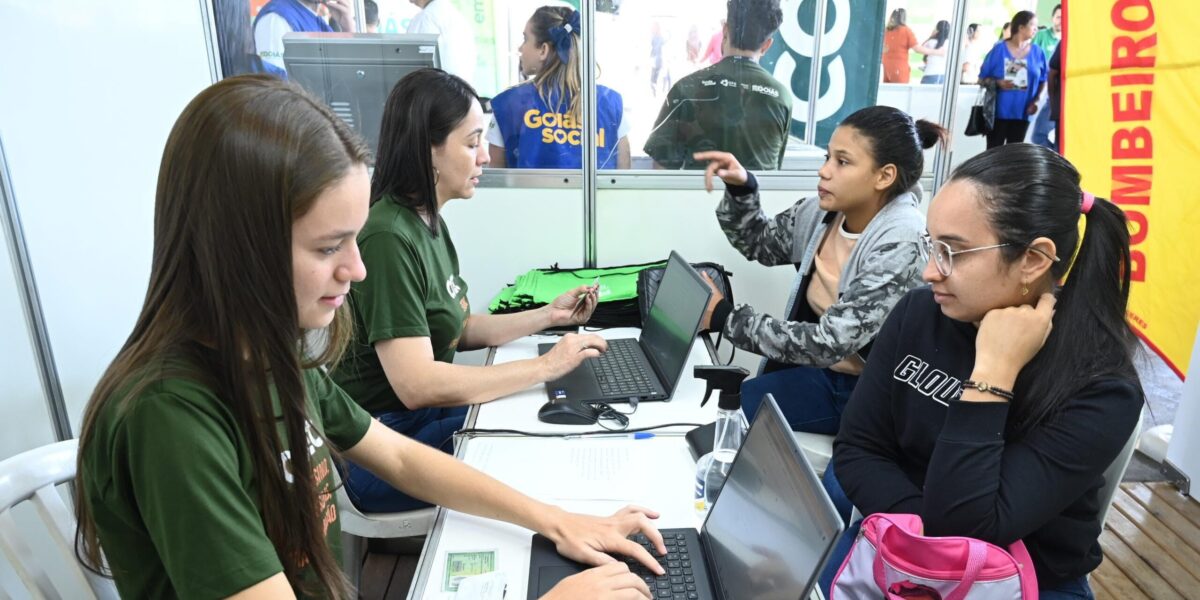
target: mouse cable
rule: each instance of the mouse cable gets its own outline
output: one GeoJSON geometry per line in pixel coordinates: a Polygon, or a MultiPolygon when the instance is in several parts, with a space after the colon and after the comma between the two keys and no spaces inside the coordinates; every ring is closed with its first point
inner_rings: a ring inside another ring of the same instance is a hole
{"type": "Polygon", "coordinates": [[[625,429],[617,431],[605,429],[570,433],[542,433],[511,429],[494,429],[472,428],[459,430],[453,435],[458,436],[498,434],[512,434],[525,437],[548,438],[583,438],[595,436],[610,436],[615,433],[619,434],[644,432],[671,427],[699,427],[703,424],[695,423],[668,423],[653,426],[625,429]]]}

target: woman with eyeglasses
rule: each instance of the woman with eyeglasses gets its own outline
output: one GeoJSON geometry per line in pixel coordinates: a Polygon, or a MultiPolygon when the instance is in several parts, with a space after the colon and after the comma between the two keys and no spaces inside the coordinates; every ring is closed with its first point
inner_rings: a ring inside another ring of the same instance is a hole
{"type": "MultiPolygon", "coordinates": [[[[996,147],[961,164],[931,203],[922,244],[927,258],[922,277],[931,285],[912,291],[896,306],[877,337],[869,361],[844,413],[832,460],[845,493],[861,513],[911,513],[921,515],[927,536],[971,536],[1003,547],[1022,539],[1033,557],[1041,599],[1092,598],[1086,575],[1099,565],[1103,475],[1132,434],[1144,401],[1132,358],[1134,338],[1125,321],[1130,279],[1130,236],[1124,214],[1116,205],[1081,191],[1079,172],[1058,154],[1033,144],[996,147]]],[[[854,525],[843,540],[822,581],[827,588],[857,529],[854,525]]]]}

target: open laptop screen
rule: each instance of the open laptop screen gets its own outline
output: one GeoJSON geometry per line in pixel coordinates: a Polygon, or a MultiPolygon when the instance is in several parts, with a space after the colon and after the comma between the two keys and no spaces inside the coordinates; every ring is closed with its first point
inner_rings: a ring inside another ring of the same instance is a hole
{"type": "Polygon", "coordinates": [[[688,359],[693,341],[710,295],[708,287],[695,271],[679,254],[672,252],[643,327],[640,342],[647,356],[657,371],[666,392],[672,393],[688,359]]]}
{"type": "Polygon", "coordinates": [[[834,541],[842,529],[841,522],[815,474],[802,455],[775,402],[764,400],[724,486],[705,523],[702,534],[709,550],[709,564],[722,597],[743,599],[784,598],[800,599],[810,589],[834,541]]]}

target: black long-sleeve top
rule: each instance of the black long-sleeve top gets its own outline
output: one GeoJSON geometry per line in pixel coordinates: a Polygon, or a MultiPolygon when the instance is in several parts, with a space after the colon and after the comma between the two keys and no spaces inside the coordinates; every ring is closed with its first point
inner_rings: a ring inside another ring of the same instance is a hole
{"type": "Polygon", "coordinates": [[[861,513],[915,513],[923,518],[926,535],[965,535],[1004,546],[1022,538],[1033,558],[1040,587],[1052,586],[1087,574],[1101,563],[1099,491],[1104,482],[1103,473],[1127,442],[1141,411],[1144,398],[1137,380],[1111,378],[1093,381],[1063,403],[1054,415],[1014,442],[1004,439],[1010,403],[960,401],[961,382],[969,378],[974,366],[976,329],[973,325],[943,316],[928,286],[914,290],[899,302],[880,331],[863,373],[844,412],[833,455],[836,477],[861,513]]]}

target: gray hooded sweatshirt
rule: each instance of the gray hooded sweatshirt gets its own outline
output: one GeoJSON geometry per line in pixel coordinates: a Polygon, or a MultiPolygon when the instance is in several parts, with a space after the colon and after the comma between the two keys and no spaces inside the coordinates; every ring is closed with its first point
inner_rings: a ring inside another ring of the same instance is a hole
{"type": "MultiPolygon", "coordinates": [[[[919,250],[919,237],[925,227],[925,219],[918,207],[920,188],[916,188],[889,201],[861,233],[840,275],[837,300],[814,322],[785,320],[764,314],[745,304],[736,305],[727,317],[722,332],[735,346],[764,356],[767,360],[792,365],[828,367],[862,350],[871,342],[894,306],[907,292],[921,284],[922,263],[919,250]]],[[[821,209],[817,198],[803,198],[771,219],[762,212],[756,181],[752,177],[746,186],[729,186],[716,212],[719,223],[731,244],[745,257],[767,266],[790,264],[799,268],[784,315],[792,315],[796,302],[806,302],[801,287],[812,270],[815,255],[835,215],[821,209]]]]}

